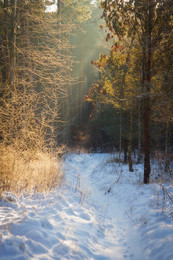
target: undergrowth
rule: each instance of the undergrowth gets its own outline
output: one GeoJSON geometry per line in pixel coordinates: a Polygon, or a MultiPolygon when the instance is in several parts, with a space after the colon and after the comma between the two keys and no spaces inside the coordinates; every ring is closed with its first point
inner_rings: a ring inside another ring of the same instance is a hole
{"type": "Polygon", "coordinates": [[[60,155],[62,152],[62,148],[58,148],[58,150],[53,153],[48,150],[34,149],[30,149],[24,150],[20,149],[16,149],[16,147],[11,145],[5,146],[4,147],[2,143],[0,146],[0,198],[3,191],[10,191],[18,194],[23,191],[28,192],[34,191],[35,192],[42,192],[50,190],[57,186],[61,184],[63,176],[61,172],[61,162],[60,155]]]}

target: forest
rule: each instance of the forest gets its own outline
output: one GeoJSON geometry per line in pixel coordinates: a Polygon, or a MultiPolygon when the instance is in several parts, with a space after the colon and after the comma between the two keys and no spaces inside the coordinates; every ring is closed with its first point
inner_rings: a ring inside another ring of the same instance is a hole
{"type": "Polygon", "coordinates": [[[149,183],[150,167],[150,161],[153,156],[165,162],[165,172],[169,171],[172,155],[173,138],[172,133],[173,90],[172,85],[172,14],[173,8],[172,1],[101,1],[100,6],[98,2],[82,1],[58,1],[57,5],[51,1],[27,1],[0,1],[1,22],[0,41],[0,79],[1,127],[0,132],[2,157],[8,161],[8,156],[12,157],[17,155],[24,158],[34,151],[44,151],[52,153],[59,146],[66,145],[70,147],[83,147],[92,151],[119,151],[119,161],[122,153],[124,154],[124,163],[129,163],[129,170],[133,172],[132,159],[134,153],[137,163],[144,161],[144,183],[149,183]],[[54,6],[53,12],[48,10],[54,6]]]}
{"type": "MultiPolygon", "coordinates": [[[[122,178],[125,182],[133,184],[139,181],[142,186],[141,194],[146,192],[146,200],[149,196],[149,185],[157,184],[157,197],[160,191],[164,198],[161,212],[169,203],[169,216],[172,216],[173,194],[172,190],[173,164],[173,30],[173,0],[0,0],[0,204],[0,208],[4,217],[4,203],[19,203],[19,197],[23,194],[44,194],[58,188],[70,190],[63,172],[67,172],[70,183],[77,182],[74,192],[79,191],[81,207],[87,193],[94,201],[93,190],[85,192],[80,171],[85,172],[86,184],[92,187],[92,173],[99,185],[98,199],[102,184],[106,194],[110,193],[122,178]],[[111,163],[116,167],[110,171],[118,175],[115,182],[113,175],[109,183],[103,183],[105,177],[102,173],[104,168],[107,177],[111,163]],[[104,166],[100,171],[100,180],[97,174],[100,165],[104,166]],[[170,201],[167,205],[165,197],[170,201]],[[165,180],[169,185],[165,186],[165,180]]],[[[59,253],[61,257],[55,258],[56,253],[51,253],[45,258],[32,252],[22,259],[131,259],[140,260],[139,255],[135,252],[115,257],[105,251],[97,255],[92,250],[86,255],[82,253],[77,258],[76,251],[67,251],[63,258],[64,247],[59,253]]],[[[146,259],[171,259],[173,253],[168,246],[169,254],[165,256],[166,246],[163,255],[146,255],[146,259]]],[[[7,254],[5,250],[8,241],[1,243],[1,233],[5,232],[0,230],[0,250],[4,252],[3,259],[19,259],[7,254]]],[[[91,218],[84,208],[80,216],[81,223],[91,218]]],[[[132,197],[131,201],[135,201],[136,191],[128,189],[132,197]]],[[[64,210],[66,202],[70,206],[70,199],[60,205],[64,210]]],[[[89,240],[90,234],[80,236],[89,240]]],[[[15,246],[19,247],[19,241],[14,239],[15,246]]],[[[128,207],[125,196],[123,206],[128,207]]],[[[123,215],[123,209],[119,213],[120,220],[123,215]]],[[[58,221],[64,220],[62,214],[58,221]]],[[[169,230],[173,230],[172,222],[169,230]]],[[[109,223],[104,227],[109,229],[109,223]]],[[[39,255],[42,250],[38,249],[39,255]]]]}

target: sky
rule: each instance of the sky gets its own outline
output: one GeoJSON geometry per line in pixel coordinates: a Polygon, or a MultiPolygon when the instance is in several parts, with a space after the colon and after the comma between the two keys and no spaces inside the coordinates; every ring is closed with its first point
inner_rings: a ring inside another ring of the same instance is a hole
{"type": "MultiPolygon", "coordinates": [[[[53,4],[49,6],[48,6],[46,11],[49,12],[56,12],[57,8],[57,1],[56,0],[52,0],[52,2],[53,4]],[[54,2],[55,2],[55,3],[54,4],[54,2]]],[[[94,4],[98,1],[96,0],[94,0],[90,3],[93,4],[94,4]]]]}

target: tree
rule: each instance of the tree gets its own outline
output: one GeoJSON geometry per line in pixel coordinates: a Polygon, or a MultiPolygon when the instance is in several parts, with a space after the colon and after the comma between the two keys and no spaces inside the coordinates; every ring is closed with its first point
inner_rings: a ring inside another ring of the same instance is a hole
{"type": "MultiPolygon", "coordinates": [[[[132,107],[134,102],[139,101],[142,105],[143,114],[144,142],[144,183],[149,183],[150,169],[150,136],[151,108],[152,110],[151,102],[154,102],[153,93],[157,96],[158,88],[158,83],[155,84],[158,74],[158,68],[165,71],[159,61],[162,55],[161,50],[165,40],[168,42],[165,37],[166,34],[169,40],[171,36],[170,26],[172,23],[172,17],[171,15],[172,5],[170,1],[157,1],[149,0],[145,1],[141,0],[123,1],[117,1],[108,0],[100,2],[103,10],[103,14],[102,17],[106,20],[106,25],[109,29],[106,39],[107,41],[114,36],[115,40],[115,47],[122,45],[125,49],[124,54],[120,58],[119,63],[125,65],[116,70],[119,52],[115,55],[115,58],[108,57],[108,61],[106,61],[107,57],[103,59],[101,56],[101,63],[97,62],[96,65],[103,69],[102,74],[104,75],[102,85],[94,85],[87,98],[89,101],[95,102],[97,100],[108,103],[117,104],[123,101],[127,110],[131,109],[126,105],[131,103],[132,107]],[[135,58],[134,53],[138,53],[135,58]],[[97,98],[93,101],[93,96],[97,98]],[[111,63],[113,67],[109,67],[111,63]],[[92,97],[90,100],[90,94],[92,97]]],[[[113,54],[111,49],[110,56],[113,54]]],[[[167,65],[165,61],[163,65],[167,65]]]]}
{"type": "MultiPolygon", "coordinates": [[[[70,56],[64,56],[63,51],[69,48],[69,44],[58,38],[57,23],[56,15],[51,13],[45,13],[45,2],[41,1],[5,1],[1,9],[3,17],[2,28],[1,53],[5,54],[1,62],[1,113],[2,117],[1,126],[1,137],[6,144],[13,144],[17,139],[21,146],[28,148],[39,143],[39,139],[43,141],[43,146],[46,142],[53,146],[56,136],[56,123],[59,119],[58,114],[60,101],[59,103],[58,97],[63,94],[63,87],[71,82],[68,72],[72,63],[70,56]],[[7,34],[6,26],[10,28],[7,34]],[[62,50],[60,59],[59,49],[62,50]],[[61,76],[58,68],[61,67],[61,76]]],[[[62,35],[70,32],[74,26],[66,23],[61,29],[62,35]]]]}

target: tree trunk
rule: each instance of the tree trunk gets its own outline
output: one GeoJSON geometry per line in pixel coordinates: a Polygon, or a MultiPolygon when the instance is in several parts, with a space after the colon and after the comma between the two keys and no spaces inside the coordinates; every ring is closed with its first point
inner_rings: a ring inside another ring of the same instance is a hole
{"type": "Polygon", "coordinates": [[[5,31],[5,36],[3,45],[5,45],[5,51],[3,47],[2,50],[3,48],[4,60],[3,63],[4,61],[3,67],[4,67],[2,75],[3,81],[4,82],[6,82],[8,78],[9,72],[9,52],[8,48],[9,42],[8,36],[9,24],[8,13],[8,9],[9,5],[8,0],[4,0],[4,15],[5,31]]]}
{"type": "Polygon", "coordinates": [[[126,137],[125,136],[124,143],[124,162],[126,165],[128,157],[127,155],[128,149],[128,145],[126,137]]]}
{"type": "Polygon", "coordinates": [[[122,144],[122,112],[120,108],[120,127],[119,132],[120,130],[119,135],[119,164],[120,166],[121,158],[122,144]]]}
{"type": "Polygon", "coordinates": [[[149,128],[150,116],[150,101],[149,97],[146,97],[144,100],[144,155],[145,153],[144,162],[144,184],[148,184],[149,183],[150,171],[150,132],[149,128]]]}
{"type": "Polygon", "coordinates": [[[83,76],[83,35],[81,36],[80,47],[80,67],[79,82],[79,129],[81,128],[82,122],[82,97],[83,93],[82,95],[83,89],[81,88],[83,88],[82,84],[83,76]]]}
{"type": "Polygon", "coordinates": [[[167,119],[166,128],[166,133],[165,140],[166,138],[165,143],[165,171],[167,174],[168,170],[168,165],[169,167],[168,162],[168,134],[169,126],[168,121],[167,119]]]}
{"type": "Polygon", "coordinates": [[[126,165],[128,158],[127,154],[128,152],[128,143],[127,128],[127,113],[125,110],[124,114],[124,118],[123,116],[124,120],[124,129],[125,129],[123,137],[123,143],[124,157],[124,162],[126,165]]]}
{"type": "Polygon", "coordinates": [[[145,64],[145,73],[144,85],[145,89],[144,106],[144,152],[145,156],[144,161],[144,184],[148,184],[149,182],[151,168],[150,170],[150,122],[150,94],[151,74],[151,43],[152,23],[152,0],[148,0],[148,18],[146,32],[146,40],[145,38],[146,43],[146,47],[145,64]]]}
{"type": "Polygon", "coordinates": [[[139,104],[138,120],[138,154],[137,163],[138,165],[141,161],[141,156],[142,158],[141,153],[141,101],[139,104]]]}
{"type": "Polygon", "coordinates": [[[10,78],[13,91],[15,92],[15,76],[16,60],[16,0],[11,0],[12,13],[11,20],[11,76],[10,78]]]}
{"type": "Polygon", "coordinates": [[[61,0],[57,0],[57,16],[60,17],[61,20],[61,0]]]}
{"type": "Polygon", "coordinates": [[[128,155],[129,167],[129,171],[132,172],[133,172],[132,161],[131,151],[132,149],[132,112],[130,112],[130,116],[129,127],[128,144],[128,155]]]}

